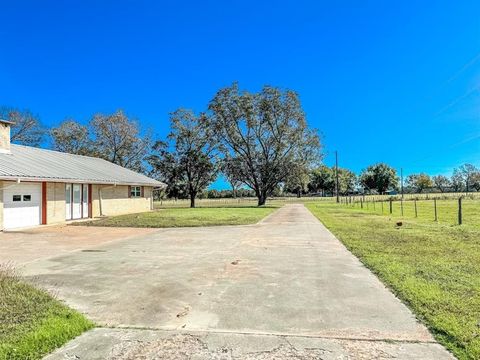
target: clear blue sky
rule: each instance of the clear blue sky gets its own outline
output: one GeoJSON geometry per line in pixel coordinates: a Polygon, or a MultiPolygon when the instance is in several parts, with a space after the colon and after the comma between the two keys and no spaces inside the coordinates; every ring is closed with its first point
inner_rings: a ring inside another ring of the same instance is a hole
{"type": "Polygon", "coordinates": [[[179,107],[187,107],[201,112],[219,88],[238,80],[242,88],[255,91],[267,84],[295,90],[300,94],[309,123],[323,132],[327,164],[333,164],[333,151],[339,150],[340,165],[358,171],[372,163],[384,161],[409,173],[421,171],[447,174],[457,165],[468,161],[480,167],[480,1],[310,1],[177,1],[0,1],[0,105],[27,108],[38,114],[46,125],[53,126],[69,116],[86,123],[95,112],[110,112],[122,108],[161,138],[168,132],[168,113],[179,107]]]}

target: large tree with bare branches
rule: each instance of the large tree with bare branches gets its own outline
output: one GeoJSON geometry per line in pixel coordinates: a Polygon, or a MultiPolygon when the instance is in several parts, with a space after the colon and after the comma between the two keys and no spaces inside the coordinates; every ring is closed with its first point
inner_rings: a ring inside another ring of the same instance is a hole
{"type": "Polygon", "coordinates": [[[74,154],[93,156],[97,155],[96,154],[95,148],[92,140],[91,140],[88,126],[83,125],[72,119],[67,119],[61,123],[58,127],[55,127],[50,130],[50,134],[52,138],[53,149],[59,151],[74,154]]]}
{"type": "Polygon", "coordinates": [[[94,138],[95,144],[95,148],[99,156],[111,162],[136,171],[144,171],[144,165],[143,161],[150,150],[151,144],[149,135],[140,136],[140,129],[137,122],[127,117],[123,111],[119,110],[112,114],[98,114],[94,115],[90,123],[94,138]]]}
{"type": "Polygon", "coordinates": [[[38,146],[42,142],[45,132],[44,128],[41,124],[38,116],[33,114],[30,110],[24,109],[24,110],[8,107],[0,107],[0,119],[6,120],[12,122],[13,124],[11,128],[11,142],[23,145],[34,146],[38,146]]]}

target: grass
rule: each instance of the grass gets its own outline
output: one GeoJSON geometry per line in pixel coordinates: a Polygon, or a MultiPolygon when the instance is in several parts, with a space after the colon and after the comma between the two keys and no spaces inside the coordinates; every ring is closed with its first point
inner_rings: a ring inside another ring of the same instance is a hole
{"type": "MultiPolygon", "coordinates": [[[[398,218],[413,219],[417,222],[428,223],[435,223],[435,215],[434,200],[429,200],[420,200],[416,201],[417,211],[417,218],[415,218],[415,202],[412,200],[403,201],[403,217],[402,214],[402,204],[399,200],[392,203],[392,216],[398,218]]],[[[458,225],[458,199],[436,199],[437,211],[437,220],[439,224],[448,225],[458,225]]],[[[463,198],[462,203],[462,217],[464,225],[480,228],[480,199],[463,198]]],[[[368,201],[363,203],[363,211],[366,211],[377,214],[389,215],[389,201],[383,201],[383,212],[382,209],[382,202],[374,202],[368,201]]],[[[358,201],[354,204],[349,204],[348,207],[353,207],[360,210],[360,204],[358,201]]],[[[343,207],[347,207],[344,203],[343,207]]]]}
{"type": "MultiPolygon", "coordinates": [[[[470,225],[450,225],[448,221],[435,223],[429,214],[415,218],[410,215],[401,218],[396,212],[391,216],[374,213],[372,209],[360,209],[323,202],[307,203],[308,208],[368,267],[408,305],[414,312],[430,329],[438,341],[450,350],[460,359],[480,359],[480,220],[477,214],[469,210],[470,225]],[[397,220],[402,220],[402,226],[396,226],[397,220]]],[[[446,213],[451,207],[448,203],[444,203],[446,213]]]]}
{"type": "Polygon", "coordinates": [[[79,313],[69,308],[54,298],[45,291],[36,288],[20,279],[10,267],[2,266],[0,270],[0,360],[11,360],[20,359],[24,360],[39,359],[83,332],[93,327],[93,324],[79,313]]]}
{"type": "Polygon", "coordinates": [[[256,223],[275,210],[278,207],[272,206],[267,206],[263,207],[228,207],[206,208],[171,208],[142,213],[115,216],[87,222],[81,222],[76,225],[122,227],[144,227],[155,228],[178,227],[219,226],[217,225],[240,225],[256,223]]]}

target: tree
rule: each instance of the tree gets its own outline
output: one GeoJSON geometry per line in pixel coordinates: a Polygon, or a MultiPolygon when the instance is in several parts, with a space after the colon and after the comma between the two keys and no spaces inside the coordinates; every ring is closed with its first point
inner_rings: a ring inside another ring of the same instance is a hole
{"type": "Polygon", "coordinates": [[[438,190],[443,193],[450,187],[451,187],[451,183],[449,179],[445,176],[441,175],[436,175],[438,176],[433,176],[432,179],[433,183],[438,190]]]}
{"type": "Polygon", "coordinates": [[[462,179],[464,184],[465,184],[465,190],[468,194],[471,188],[471,183],[472,177],[474,174],[479,172],[480,170],[473,165],[471,164],[463,164],[463,165],[456,169],[454,169],[454,174],[457,178],[462,179]]]}
{"type": "Polygon", "coordinates": [[[224,157],[231,157],[234,161],[236,178],[255,191],[259,206],[264,205],[268,196],[285,180],[295,166],[307,167],[319,158],[320,141],[316,131],[309,129],[297,94],[292,91],[282,91],[277,88],[266,86],[258,93],[240,92],[236,83],[231,86],[220,90],[210,102],[209,108],[212,112],[209,122],[221,146],[224,157]]]}
{"type": "Polygon", "coordinates": [[[235,198],[237,197],[237,190],[243,183],[237,178],[237,174],[236,170],[239,166],[235,164],[235,160],[227,156],[220,163],[220,167],[221,171],[229,183],[232,188],[232,197],[235,198]]]}
{"type": "Polygon", "coordinates": [[[480,171],[477,171],[472,174],[471,173],[470,182],[470,187],[476,190],[476,191],[480,191],[480,171]]]}
{"type": "Polygon", "coordinates": [[[181,164],[181,160],[177,153],[169,151],[168,144],[163,141],[156,141],[153,147],[153,153],[146,159],[152,167],[151,176],[158,179],[168,186],[165,190],[167,197],[178,199],[184,197],[184,194],[187,194],[185,176],[181,164]]]}
{"type": "MultiPolygon", "coordinates": [[[[343,168],[339,168],[338,170],[339,176],[339,193],[345,195],[351,193],[356,190],[355,189],[357,181],[357,176],[351,171],[347,169],[343,168]]],[[[334,168],[332,168],[332,172],[334,175],[334,168]]]]}
{"type": "Polygon", "coordinates": [[[296,194],[299,199],[303,192],[308,191],[308,187],[310,179],[309,176],[309,171],[307,168],[300,166],[294,166],[291,170],[285,181],[285,189],[288,191],[296,194]]]}
{"type": "Polygon", "coordinates": [[[409,175],[406,179],[406,182],[407,186],[411,187],[417,193],[422,193],[423,190],[433,187],[433,182],[431,178],[428,174],[422,173],[418,173],[420,174],[413,174],[409,175]]]}
{"type": "Polygon", "coordinates": [[[53,140],[53,149],[59,151],[74,154],[93,156],[95,155],[94,145],[90,139],[88,127],[81,124],[72,119],[64,120],[58,127],[49,130],[53,140]]]}
{"type": "Polygon", "coordinates": [[[451,186],[454,192],[459,192],[463,190],[464,188],[464,180],[462,176],[458,171],[454,170],[453,175],[452,175],[450,180],[451,186]]]}
{"type": "Polygon", "coordinates": [[[130,169],[141,172],[144,171],[144,160],[150,149],[151,144],[149,136],[140,137],[140,130],[138,124],[134,121],[128,118],[123,111],[119,110],[111,115],[95,114],[90,123],[93,133],[97,151],[99,156],[111,162],[130,169]]]}
{"type": "Polygon", "coordinates": [[[380,194],[384,194],[389,188],[397,189],[399,180],[395,169],[384,163],[378,163],[368,167],[364,170],[362,172],[360,176],[360,183],[365,189],[372,190],[376,190],[380,194]]]}
{"type": "Polygon", "coordinates": [[[39,118],[28,110],[27,109],[23,110],[7,107],[0,107],[0,119],[6,120],[12,122],[10,139],[12,143],[31,146],[39,146],[43,139],[45,132],[40,122],[39,118]]]}
{"type": "Polygon", "coordinates": [[[326,192],[331,192],[332,194],[335,189],[335,175],[332,169],[325,165],[320,165],[320,166],[312,170],[310,174],[310,183],[309,185],[312,191],[317,192],[321,192],[324,197],[326,192]]]}
{"type": "Polygon", "coordinates": [[[167,143],[157,143],[156,149],[158,153],[156,156],[150,157],[150,165],[159,172],[164,172],[170,175],[175,174],[177,179],[183,181],[190,198],[190,207],[194,208],[197,195],[207,187],[217,177],[217,168],[215,164],[215,148],[216,144],[210,128],[209,128],[205,114],[201,114],[197,116],[190,110],[180,109],[171,114],[171,132],[168,137],[170,141],[169,147],[167,143]],[[172,161],[172,165],[166,165],[164,162],[172,161]],[[172,170],[168,170],[168,166],[172,166],[172,170]]]}

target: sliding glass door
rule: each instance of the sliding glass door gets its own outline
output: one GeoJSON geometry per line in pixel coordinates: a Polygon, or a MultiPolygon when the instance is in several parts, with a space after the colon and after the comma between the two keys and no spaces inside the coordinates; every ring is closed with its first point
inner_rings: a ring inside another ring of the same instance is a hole
{"type": "Polygon", "coordinates": [[[66,214],[66,220],[79,219],[84,218],[88,218],[89,215],[88,210],[89,206],[88,202],[89,196],[89,188],[88,184],[70,184],[66,183],[65,186],[65,192],[66,214]]]}

